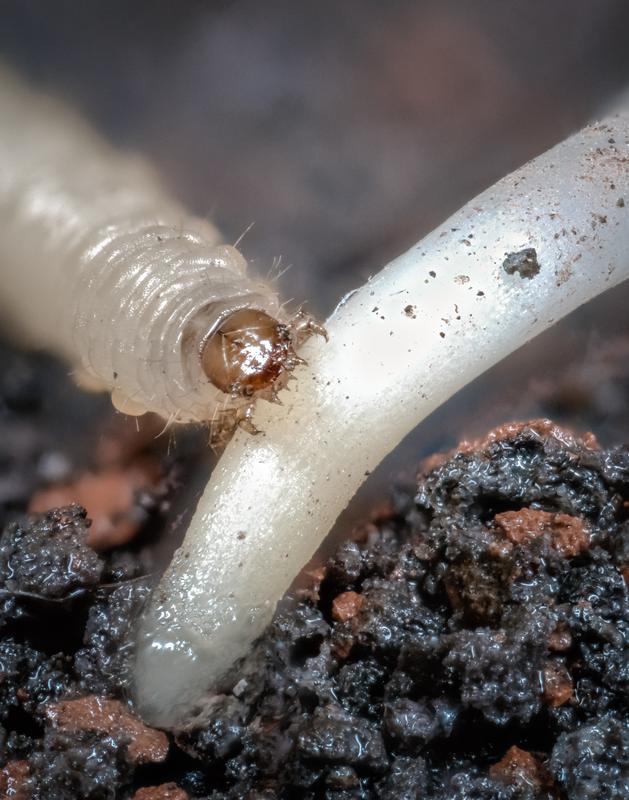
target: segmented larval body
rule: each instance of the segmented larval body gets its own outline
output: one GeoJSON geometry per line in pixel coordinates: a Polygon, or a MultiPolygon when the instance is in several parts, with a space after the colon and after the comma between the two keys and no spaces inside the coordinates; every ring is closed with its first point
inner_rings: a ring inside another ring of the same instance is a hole
{"type": "Polygon", "coordinates": [[[284,380],[297,361],[292,348],[316,328],[305,314],[291,318],[269,286],[248,277],[244,257],[232,246],[221,244],[217,230],[209,222],[191,216],[165,192],[154,172],[141,158],[119,154],[60,102],[28,90],[12,75],[0,69],[0,270],[4,276],[0,304],[4,324],[29,345],[55,352],[72,362],[83,383],[111,391],[115,406],[128,413],[156,412],[169,420],[184,422],[243,418],[257,395],[272,399],[277,383],[284,380]]]}

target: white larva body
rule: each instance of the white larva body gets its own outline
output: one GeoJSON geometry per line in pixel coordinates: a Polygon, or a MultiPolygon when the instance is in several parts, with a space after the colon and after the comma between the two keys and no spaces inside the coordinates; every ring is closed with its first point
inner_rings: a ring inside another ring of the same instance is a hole
{"type": "Polygon", "coordinates": [[[80,118],[56,100],[29,91],[10,72],[0,69],[0,273],[3,277],[0,303],[3,325],[27,345],[55,352],[72,363],[82,383],[111,391],[115,406],[130,414],[153,411],[172,421],[210,421],[223,411],[245,401],[217,389],[203,373],[195,347],[185,353],[185,332],[209,328],[233,308],[258,308],[281,322],[288,320],[274,291],[247,276],[245,260],[235,248],[221,244],[217,230],[209,222],[189,216],[166,192],[149,166],[141,158],[122,155],[97,136],[80,118]]]}

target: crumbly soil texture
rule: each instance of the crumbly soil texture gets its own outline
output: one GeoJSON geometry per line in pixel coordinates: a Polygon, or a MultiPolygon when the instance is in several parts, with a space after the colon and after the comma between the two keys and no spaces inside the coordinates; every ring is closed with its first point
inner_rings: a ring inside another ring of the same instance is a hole
{"type": "Polygon", "coordinates": [[[145,544],[166,529],[173,465],[165,460],[131,499],[122,534],[93,538],[87,512],[75,504],[28,516],[29,495],[41,489],[41,463],[52,442],[36,443],[42,425],[49,422],[27,359],[6,368],[0,387],[0,415],[4,529],[0,538],[0,797],[22,800],[182,800],[200,798],[219,800],[614,800],[629,799],[629,448],[600,448],[592,435],[579,437],[547,420],[505,425],[424,464],[417,478],[394,489],[389,506],[343,542],[328,563],[312,571],[308,587],[284,601],[269,629],[220,692],[210,697],[202,721],[185,731],[165,732],[146,727],[134,712],[130,696],[133,644],[132,625],[150,593],[153,566],[145,544]]]}

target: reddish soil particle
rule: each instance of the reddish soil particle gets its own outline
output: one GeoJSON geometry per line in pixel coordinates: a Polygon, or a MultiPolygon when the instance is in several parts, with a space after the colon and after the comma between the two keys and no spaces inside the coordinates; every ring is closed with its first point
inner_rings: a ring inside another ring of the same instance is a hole
{"type": "Polygon", "coordinates": [[[337,596],[332,603],[332,615],[333,619],[339,622],[344,622],[356,616],[360,610],[364,602],[364,598],[356,592],[352,591],[347,591],[337,596]]]}
{"type": "Polygon", "coordinates": [[[524,783],[539,790],[547,781],[542,766],[530,752],[521,749],[513,745],[506,753],[501,760],[490,767],[489,772],[491,778],[502,782],[508,785],[516,785],[520,783],[524,783]]]}
{"type": "Polygon", "coordinates": [[[573,684],[570,676],[566,668],[561,664],[550,662],[544,669],[543,674],[544,698],[546,702],[550,707],[555,708],[562,706],[572,698],[573,694],[573,684]]]}
{"type": "Polygon", "coordinates": [[[628,587],[629,587],[629,564],[627,564],[620,567],[620,571],[624,579],[624,580],[628,587]]]}
{"type": "Polygon", "coordinates": [[[583,446],[591,450],[600,450],[600,446],[592,432],[587,432],[579,437],[567,428],[561,427],[548,419],[543,418],[524,422],[513,422],[504,424],[493,429],[483,438],[471,441],[463,440],[456,449],[456,452],[465,453],[471,453],[477,450],[484,450],[495,443],[511,440],[528,431],[532,436],[545,441],[552,438],[556,439],[570,450],[583,446]]]}
{"type": "Polygon", "coordinates": [[[98,552],[126,544],[136,536],[145,518],[136,507],[136,492],[149,488],[155,484],[158,477],[151,461],[125,469],[110,469],[95,473],[86,473],[73,483],[53,487],[39,491],[33,496],[29,508],[29,513],[43,512],[51,508],[77,504],[85,507],[92,522],[88,533],[87,544],[98,552]]]}
{"type": "Polygon", "coordinates": [[[132,800],[188,800],[189,795],[175,784],[171,782],[157,786],[141,788],[134,794],[132,800]]]}
{"type": "Polygon", "coordinates": [[[49,721],[59,728],[72,731],[77,730],[93,731],[113,736],[128,736],[131,740],[126,751],[132,763],[154,763],[164,761],[168,753],[169,746],[167,737],[163,732],[147,727],[128,710],[124,704],[119,701],[90,695],[76,700],[63,701],[46,706],[45,712],[49,721]]]}
{"type": "Polygon", "coordinates": [[[28,800],[29,794],[27,785],[29,774],[28,763],[24,760],[17,760],[15,761],[9,761],[4,768],[0,770],[0,800],[28,800]]]}
{"type": "Polygon", "coordinates": [[[553,652],[564,652],[570,649],[572,645],[572,636],[567,626],[563,623],[559,623],[555,629],[550,635],[548,641],[548,648],[553,652]]]}
{"type": "Polygon", "coordinates": [[[575,517],[560,513],[551,513],[534,509],[526,508],[519,511],[509,511],[497,514],[494,519],[494,523],[501,533],[514,545],[527,544],[546,533],[550,534],[553,547],[561,555],[567,558],[573,558],[589,548],[589,536],[583,521],[575,517]]]}

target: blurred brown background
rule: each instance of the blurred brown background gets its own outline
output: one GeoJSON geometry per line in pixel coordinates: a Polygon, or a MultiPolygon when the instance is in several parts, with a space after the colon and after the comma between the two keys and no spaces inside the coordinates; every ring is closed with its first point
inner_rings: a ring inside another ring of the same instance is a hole
{"type": "MultiPolygon", "coordinates": [[[[281,256],[280,291],[326,316],[340,297],[502,175],[552,145],[593,116],[629,83],[629,4],[624,0],[473,0],[324,0],[297,3],[286,0],[214,2],[0,0],[0,54],[41,86],[69,98],[116,144],[149,154],[174,192],[197,213],[211,215],[232,242],[253,222],[241,248],[263,276],[281,256]]],[[[427,420],[383,470],[381,476],[417,462],[418,456],[508,418],[550,414],[582,427],[595,427],[604,442],[629,436],[625,412],[629,391],[627,349],[611,336],[624,333],[628,291],[616,290],[489,373],[427,420]]]]}

